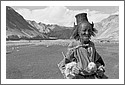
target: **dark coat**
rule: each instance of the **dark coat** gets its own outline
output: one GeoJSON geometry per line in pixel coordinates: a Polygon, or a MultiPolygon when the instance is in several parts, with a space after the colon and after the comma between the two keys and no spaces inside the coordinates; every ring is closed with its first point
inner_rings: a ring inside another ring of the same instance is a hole
{"type": "Polygon", "coordinates": [[[63,72],[65,69],[65,64],[69,63],[73,61],[77,61],[75,62],[79,63],[80,70],[84,72],[84,70],[88,65],[89,62],[94,62],[96,64],[97,68],[102,65],[105,66],[104,62],[102,58],[98,53],[95,48],[94,43],[90,41],[89,43],[85,45],[81,45],[79,41],[75,42],[73,42],[69,44],[68,49],[66,56],[58,65],[62,73],[63,73],[63,72]]]}

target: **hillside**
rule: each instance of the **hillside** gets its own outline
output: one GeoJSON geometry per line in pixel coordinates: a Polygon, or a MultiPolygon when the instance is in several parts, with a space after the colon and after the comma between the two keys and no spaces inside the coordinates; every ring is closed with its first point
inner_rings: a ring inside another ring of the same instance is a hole
{"type": "Polygon", "coordinates": [[[117,40],[118,42],[119,38],[119,15],[112,15],[108,17],[109,18],[104,19],[100,22],[95,24],[95,28],[99,31],[98,32],[96,39],[102,39],[113,40],[117,40]]]}
{"type": "Polygon", "coordinates": [[[68,27],[56,25],[45,24],[40,22],[41,23],[38,23],[34,21],[27,20],[27,22],[33,26],[34,27],[38,29],[39,31],[48,35],[48,37],[56,37],[58,39],[69,39],[71,35],[72,30],[73,28],[72,27],[68,27]]]}
{"type": "Polygon", "coordinates": [[[40,36],[44,38],[47,38],[47,36],[39,32],[39,30],[30,25],[22,16],[13,9],[11,7],[7,6],[6,9],[6,37],[10,36],[11,35],[16,35],[20,37],[23,36],[30,37],[28,38],[34,37],[39,35],[40,36]]]}

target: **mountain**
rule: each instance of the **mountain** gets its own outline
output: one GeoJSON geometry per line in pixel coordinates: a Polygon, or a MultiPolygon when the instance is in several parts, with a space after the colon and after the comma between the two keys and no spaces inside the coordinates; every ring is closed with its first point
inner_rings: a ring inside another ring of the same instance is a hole
{"type": "MultiPolygon", "coordinates": [[[[98,39],[109,40],[114,40],[118,41],[119,39],[119,15],[113,15],[109,16],[110,17],[104,19],[100,22],[99,23],[95,23],[94,26],[98,31],[97,36],[96,34],[96,38],[95,36],[94,39],[98,39]]],[[[37,23],[34,21],[30,21],[29,19],[28,23],[32,25],[33,27],[37,28],[40,32],[45,33],[50,37],[55,37],[59,39],[69,39],[71,35],[73,27],[72,29],[72,27],[68,27],[56,25],[47,25],[43,23],[39,22],[41,23],[37,23]]]]}
{"type": "Polygon", "coordinates": [[[40,32],[39,31],[39,30],[34,27],[27,22],[23,17],[12,8],[8,6],[6,8],[6,35],[7,37],[11,35],[15,35],[20,36],[18,37],[25,36],[31,38],[33,37],[40,36],[44,39],[44,38],[48,38],[48,37],[40,32]]]}
{"type": "Polygon", "coordinates": [[[48,34],[49,37],[55,37],[59,39],[70,39],[71,34],[72,30],[73,29],[65,29],[57,31],[52,31],[49,33],[48,34]]]}
{"type": "MultiPolygon", "coordinates": [[[[111,15],[107,18],[103,19],[101,22],[97,23],[94,24],[94,26],[98,31],[97,35],[95,35],[97,36],[93,38],[96,39],[101,39],[102,40],[115,41],[113,40],[118,41],[119,39],[119,15],[117,14],[113,15],[111,15]]],[[[51,36],[58,37],[60,40],[60,38],[63,39],[69,39],[71,35],[72,31],[73,28],[71,27],[65,27],[61,26],[63,27],[56,25],[58,26],[54,26],[53,30],[52,28],[51,31],[48,33],[50,37],[51,36]]]]}
{"type": "Polygon", "coordinates": [[[39,30],[39,31],[48,35],[48,37],[56,37],[58,39],[69,39],[71,35],[72,29],[72,27],[68,27],[56,25],[57,24],[53,25],[49,25],[51,24],[46,25],[46,24],[39,22],[41,23],[36,23],[35,21],[27,20],[28,23],[39,30]]]}
{"type": "MultiPolygon", "coordinates": [[[[19,37],[24,36],[31,38],[33,37],[37,38],[37,36],[41,38],[42,36],[42,39],[47,39],[51,37],[53,37],[59,39],[69,39],[71,35],[73,27],[69,27],[61,26],[54,24],[45,24],[41,22],[38,23],[34,21],[29,20],[25,20],[22,16],[13,9],[11,7],[7,6],[6,9],[6,35],[7,37],[11,35],[18,35],[19,37]]],[[[94,26],[98,31],[97,35],[92,39],[97,39],[110,40],[114,40],[118,41],[119,39],[119,15],[117,14],[113,14],[115,15],[110,15],[109,17],[104,19],[100,22],[94,24],[94,26]]]]}
{"type": "Polygon", "coordinates": [[[36,21],[27,20],[28,23],[35,28],[39,30],[39,32],[43,33],[47,33],[51,31],[50,30],[45,24],[40,22],[41,23],[34,22],[36,21]]]}
{"type": "Polygon", "coordinates": [[[101,22],[97,23],[95,23],[95,27],[98,31],[98,33],[96,37],[96,39],[100,39],[113,40],[117,40],[118,42],[119,38],[119,15],[115,14],[117,15],[111,15],[107,18],[102,20],[101,22]]]}
{"type": "Polygon", "coordinates": [[[54,29],[49,32],[48,35],[48,36],[53,37],[57,37],[59,39],[70,39],[70,38],[72,31],[73,27],[68,27],[62,26],[54,25],[54,29]]]}

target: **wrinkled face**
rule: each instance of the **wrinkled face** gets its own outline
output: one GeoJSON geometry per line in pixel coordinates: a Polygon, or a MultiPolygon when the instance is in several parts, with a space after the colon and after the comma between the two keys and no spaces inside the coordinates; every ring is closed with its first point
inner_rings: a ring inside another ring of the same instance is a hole
{"type": "Polygon", "coordinates": [[[91,25],[87,23],[82,23],[84,24],[80,24],[79,28],[79,32],[80,40],[85,41],[89,41],[90,38],[92,34],[92,26],[91,25]]]}

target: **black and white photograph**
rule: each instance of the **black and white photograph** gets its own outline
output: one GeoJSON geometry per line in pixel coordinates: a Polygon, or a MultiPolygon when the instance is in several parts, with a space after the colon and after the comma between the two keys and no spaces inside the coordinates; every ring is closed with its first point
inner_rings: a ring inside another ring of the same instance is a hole
{"type": "Polygon", "coordinates": [[[2,83],[7,84],[115,84],[124,83],[124,47],[124,5],[124,1],[1,1],[1,49],[1,66],[1,77],[2,83]]]}

